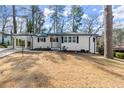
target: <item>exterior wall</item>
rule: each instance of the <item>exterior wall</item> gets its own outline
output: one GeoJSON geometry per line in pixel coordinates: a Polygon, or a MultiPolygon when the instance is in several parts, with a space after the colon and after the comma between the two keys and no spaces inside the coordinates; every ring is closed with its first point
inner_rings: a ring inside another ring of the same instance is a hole
{"type": "Polygon", "coordinates": [[[44,48],[51,47],[51,44],[49,40],[50,40],[50,37],[48,37],[46,38],[46,42],[39,42],[37,41],[38,37],[32,37],[34,38],[33,41],[33,48],[44,48]]]}
{"type": "MultiPolygon", "coordinates": [[[[39,37],[34,36],[33,37],[33,45],[30,45],[34,48],[32,49],[39,48],[49,48],[47,47],[52,48],[50,47],[55,48],[60,48],[61,46],[61,49],[64,45],[67,49],[68,50],[75,51],[79,51],[84,49],[85,50],[89,50],[89,37],[91,36],[78,36],[79,38],[79,42],[78,43],[76,42],[72,42],[68,43],[70,42],[64,43],[66,42],[61,43],[61,35],[58,39],[59,42],[52,42],[51,44],[50,40],[50,36],[46,37],[44,38],[46,38],[46,42],[38,42],[38,38],[39,37]]],[[[21,39],[26,41],[30,41],[32,44],[32,40],[31,36],[16,36],[15,38],[21,39]]],[[[90,39],[90,52],[93,53],[94,53],[94,46],[93,37],[94,39],[93,35],[90,39]]],[[[95,43],[95,52],[96,50],[96,41],[95,43]]],[[[40,37],[39,38],[43,38],[44,37],[40,37]]]]}
{"type": "MultiPolygon", "coordinates": [[[[39,42],[37,41],[38,37],[34,37],[33,36],[34,40],[33,38],[34,42],[33,43],[33,48],[49,48],[47,47],[52,48],[50,47],[55,48],[60,48],[61,46],[60,47],[61,42],[60,44],[60,39],[59,37],[58,40],[59,42],[50,42],[50,36],[46,37],[45,38],[46,38],[46,42],[39,42]]],[[[51,36],[55,38],[57,36],[51,36]]],[[[43,38],[45,37],[39,37],[39,38],[43,38]]]]}
{"type": "MultiPolygon", "coordinates": [[[[65,43],[62,43],[62,48],[64,46],[68,49],[66,50],[79,51],[83,49],[85,50],[89,50],[89,36],[79,36],[79,42],[77,43],[78,42],[72,43],[74,42],[68,43],[69,42],[65,43]]],[[[90,52],[93,53],[94,53],[94,46],[93,37],[91,37],[90,40],[90,52]]]]}
{"type": "Polygon", "coordinates": [[[90,51],[91,53],[95,53],[96,51],[96,38],[95,37],[91,37],[90,40],[90,51]],[[94,41],[93,43],[93,38],[95,38],[95,42],[94,41]],[[94,44],[94,42],[95,43],[95,47],[94,44]]]}

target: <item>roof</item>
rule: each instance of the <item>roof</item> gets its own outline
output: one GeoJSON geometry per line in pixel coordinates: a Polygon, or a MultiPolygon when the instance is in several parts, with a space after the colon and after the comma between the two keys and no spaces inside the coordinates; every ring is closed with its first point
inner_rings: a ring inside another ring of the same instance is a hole
{"type": "Polygon", "coordinates": [[[13,36],[34,36],[41,37],[54,36],[71,36],[71,35],[75,36],[79,35],[77,36],[94,36],[98,37],[100,35],[96,34],[88,34],[76,32],[75,33],[73,32],[68,32],[64,33],[45,33],[37,34],[25,33],[13,34],[13,36]]]}
{"type": "Polygon", "coordinates": [[[98,34],[88,34],[76,32],[68,32],[64,33],[53,33],[43,34],[45,35],[42,34],[37,36],[42,36],[40,37],[45,36],[69,36],[73,35],[84,36],[98,36],[98,34]]]}
{"type": "Polygon", "coordinates": [[[6,32],[0,31],[0,34],[10,35],[10,34],[6,32]]]}
{"type": "Polygon", "coordinates": [[[116,45],[118,46],[114,46],[113,49],[114,50],[124,51],[124,45],[116,45]]]}

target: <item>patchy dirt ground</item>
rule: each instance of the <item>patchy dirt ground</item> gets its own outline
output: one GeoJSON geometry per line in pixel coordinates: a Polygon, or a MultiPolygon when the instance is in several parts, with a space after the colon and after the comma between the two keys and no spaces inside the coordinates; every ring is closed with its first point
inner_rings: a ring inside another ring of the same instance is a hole
{"type": "Polygon", "coordinates": [[[21,53],[15,53],[8,56],[0,59],[0,87],[49,87],[72,87],[95,88],[95,87],[99,88],[104,87],[104,88],[113,87],[124,87],[124,62],[112,60],[105,59],[101,56],[88,54],[76,54],[72,53],[54,52],[49,52],[45,51],[43,52],[25,52],[23,57],[22,57],[21,53]]]}

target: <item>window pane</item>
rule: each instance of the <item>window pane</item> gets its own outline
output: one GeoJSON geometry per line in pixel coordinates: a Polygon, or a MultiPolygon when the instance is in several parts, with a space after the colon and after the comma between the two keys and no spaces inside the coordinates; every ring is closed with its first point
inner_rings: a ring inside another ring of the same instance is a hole
{"type": "Polygon", "coordinates": [[[64,42],[67,42],[67,37],[64,37],[64,42]]]}
{"type": "Polygon", "coordinates": [[[73,38],[73,42],[76,42],[77,41],[75,35],[73,38]]]}
{"type": "Polygon", "coordinates": [[[67,39],[69,39],[68,42],[71,42],[71,38],[72,40],[71,36],[67,39]]]}

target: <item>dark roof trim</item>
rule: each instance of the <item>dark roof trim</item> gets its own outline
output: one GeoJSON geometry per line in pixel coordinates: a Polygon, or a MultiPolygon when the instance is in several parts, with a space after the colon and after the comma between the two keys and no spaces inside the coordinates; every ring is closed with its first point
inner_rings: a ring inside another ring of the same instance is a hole
{"type": "Polygon", "coordinates": [[[48,34],[48,36],[98,36],[98,34],[74,34],[65,33],[61,34],[48,34]]]}
{"type": "MultiPolygon", "coordinates": [[[[56,34],[58,33],[55,34],[51,33],[49,34],[44,34],[40,35],[30,34],[12,34],[12,36],[33,36],[42,37],[55,36],[94,36],[98,37],[100,35],[96,34],[75,34],[63,33],[64,34],[60,33],[62,34],[56,34]]],[[[9,35],[11,35],[10,33],[9,35]]]]}
{"type": "Polygon", "coordinates": [[[30,34],[12,34],[12,36],[36,36],[38,35],[30,34]]]}

